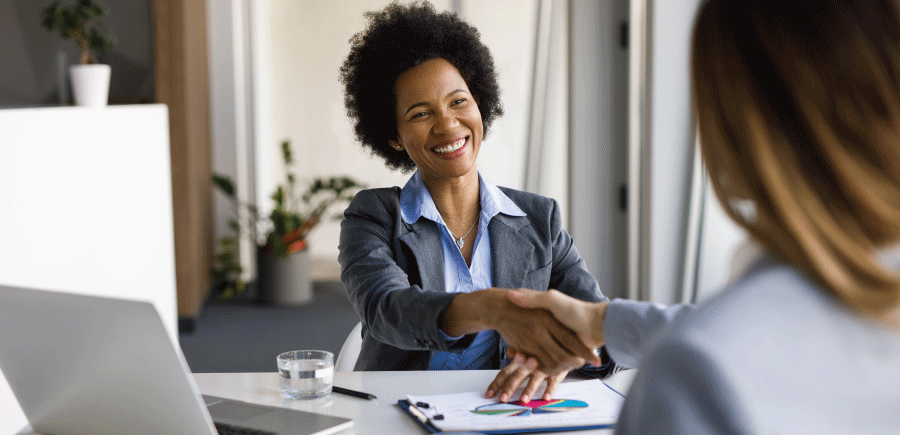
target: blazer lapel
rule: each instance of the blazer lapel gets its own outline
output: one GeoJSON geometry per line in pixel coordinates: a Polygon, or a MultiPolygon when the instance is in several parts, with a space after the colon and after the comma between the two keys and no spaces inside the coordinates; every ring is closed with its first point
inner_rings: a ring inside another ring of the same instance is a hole
{"type": "Polygon", "coordinates": [[[446,291],[445,286],[443,266],[443,251],[437,226],[436,224],[426,219],[420,219],[411,225],[405,225],[410,231],[401,235],[400,239],[410,250],[418,266],[422,289],[446,291]]]}
{"type": "Polygon", "coordinates": [[[528,225],[527,219],[523,217],[514,217],[498,214],[489,223],[491,241],[493,286],[501,288],[521,288],[530,269],[526,266],[531,263],[534,250],[534,246],[518,232],[524,227],[528,225]]]}

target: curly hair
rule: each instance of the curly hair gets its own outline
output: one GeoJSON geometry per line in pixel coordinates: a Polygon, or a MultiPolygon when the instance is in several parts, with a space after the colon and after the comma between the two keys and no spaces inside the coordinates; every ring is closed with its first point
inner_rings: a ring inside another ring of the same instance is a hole
{"type": "Polygon", "coordinates": [[[350,40],[351,50],[340,71],[340,78],[345,87],[345,102],[348,116],[353,120],[356,138],[374,154],[384,159],[388,168],[408,172],[415,169],[415,164],[404,151],[399,151],[389,146],[389,141],[397,138],[398,133],[395,112],[394,82],[400,74],[430,59],[439,58],[445,59],[457,69],[469,88],[481,114],[485,135],[492,121],[503,113],[493,59],[488,49],[481,41],[478,30],[449,12],[438,13],[428,2],[416,2],[408,5],[392,3],[379,12],[367,12],[368,27],[350,40]]]}

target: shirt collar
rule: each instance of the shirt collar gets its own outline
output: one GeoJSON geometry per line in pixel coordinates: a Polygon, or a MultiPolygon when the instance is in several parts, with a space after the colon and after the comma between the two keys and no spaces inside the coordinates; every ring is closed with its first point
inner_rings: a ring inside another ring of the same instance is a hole
{"type": "MultiPolygon", "coordinates": [[[[420,174],[416,172],[408,181],[401,191],[400,198],[401,214],[405,223],[411,224],[417,221],[421,216],[436,222],[444,223],[420,174]]],[[[504,193],[495,185],[481,176],[479,171],[480,191],[482,214],[489,219],[500,213],[511,216],[525,216],[524,212],[504,193]]]]}

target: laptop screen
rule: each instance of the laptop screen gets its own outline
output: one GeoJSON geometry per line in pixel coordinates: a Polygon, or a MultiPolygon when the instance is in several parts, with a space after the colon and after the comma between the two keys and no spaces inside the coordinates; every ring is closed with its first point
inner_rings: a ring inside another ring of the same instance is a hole
{"type": "MultiPolygon", "coordinates": [[[[147,302],[0,286],[0,365],[18,402],[34,431],[59,435],[101,433],[212,435],[216,433],[213,421],[180,350],[166,331],[155,307],[147,302]]],[[[352,420],[277,408],[274,413],[263,412],[265,407],[238,402],[235,406],[256,407],[260,415],[283,415],[290,418],[308,416],[330,422],[330,427],[350,427],[352,420]]],[[[274,428],[271,416],[256,419],[274,428]]],[[[289,419],[277,418],[277,425],[292,425],[289,419]]],[[[294,432],[300,428],[287,426],[294,432]]]]}

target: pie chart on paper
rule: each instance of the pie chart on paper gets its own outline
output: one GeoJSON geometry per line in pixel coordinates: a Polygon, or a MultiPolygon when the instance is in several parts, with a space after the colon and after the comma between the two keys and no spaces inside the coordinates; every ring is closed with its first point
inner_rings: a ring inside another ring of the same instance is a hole
{"type": "Polygon", "coordinates": [[[473,410],[472,413],[483,415],[507,417],[525,417],[538,414],[558,413],[574,411],[587,408],[588,404],[582,401],[563,399],[546,401],[542,400],[533,400],[527,403],[516,402],[510,403],[497,403],[480,406],[473,410]]]}

